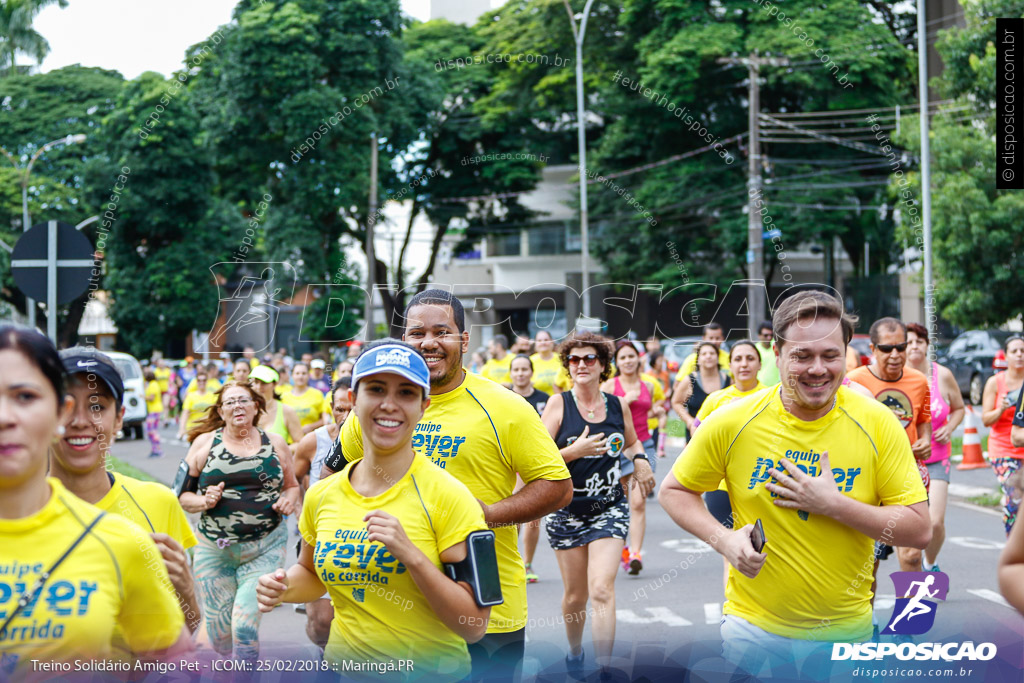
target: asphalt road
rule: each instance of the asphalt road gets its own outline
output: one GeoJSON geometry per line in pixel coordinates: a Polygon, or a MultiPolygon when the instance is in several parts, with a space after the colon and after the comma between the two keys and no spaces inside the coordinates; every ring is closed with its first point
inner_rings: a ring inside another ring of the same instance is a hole
{"type": "MultiPolygon", "coordinates": [[[[723,560],[708,546],[678,528],[661,509],[656,499],[649,499],[643,570],[638,577],[619,572],[616,582],[617,629],[615,655],[624,675],[633,680],[640,672],[632,670],[635,662],[662,663],[667,655],[676,663],[713,655],[720,650],[719,622],[723,597],[723,560]]],[[[1021,645],[1024,641],[1024,619],[1007,605],[999,594],[995,568],[1005,541],[1000,510],[971,505],[963,499],[997,487],[991,468],[953,472],[950,503],[947,515],[947,541],[939,557],[941,569],[950,576],[950,594],[939,610],[928,640],[969,640],[1005,644],[1007,656],[1021,666],[1021,645]]],[[[543,532],[533,566],[541,581],[528,587],[530,621],[524,672],[528,678],[540,672],[539,680],[561,680],[567,643],[560,613],[562,585],[554,555],[543,532]]],[[[316,657],[319,652],[305,639],[305,617],[286,605],[263,618],[260,636],[263,657],[316,657]]],[[[164,432],[166,456],[151,460],[147,441],[120,441],[112,448],[115,455],[169,484],[186,447],[169,442],[170,432],[164,432]]],[[[884,625],[892,612],[895,597],[888,573],[900,570],[894,556],[882,564],[875,607],[878,620],[884,625]]],[[[667,475],[679,443],[660,464],[657,475],[659,483],[667,475]]],[[[589,625],[583,640],[589,663],[593,660],[589,625]]]]}

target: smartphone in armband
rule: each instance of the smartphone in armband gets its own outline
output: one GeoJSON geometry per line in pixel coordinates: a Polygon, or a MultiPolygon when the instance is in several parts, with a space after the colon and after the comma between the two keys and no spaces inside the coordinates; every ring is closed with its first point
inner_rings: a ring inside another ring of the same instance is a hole
{"type": "Polygon", "coordinates": [[[466,540],[467,544],[467,558],[460,563],[444,564],[447,575],[453,580],[466,582],[472,587],[476,604],[482,607],[502,604],[503,599],[496,555],[495,538],[493,531],[485,530],[471,532],[466,540]]]}
{"type": "Polygon", "coordinates": [[[753,527],[750,538],[755,551],[759,553],[763,552],[766,542],[762,521],[758,518],[753,527]]]}

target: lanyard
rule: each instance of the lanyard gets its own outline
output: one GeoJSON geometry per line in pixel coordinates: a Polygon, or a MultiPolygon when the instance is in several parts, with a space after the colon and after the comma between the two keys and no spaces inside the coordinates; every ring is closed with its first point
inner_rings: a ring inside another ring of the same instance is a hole
{"type": "Polygon", "coordinates": [[[3,634],[14,619],[42,589],[47,581],[53,573],[88,534],[99,521],[105,516],[106,512],[102,512],[87,526],[81,534],[65,551],[47,571],[42,574],[31,588],[21,595],[14,609],[0,628],[0,634],[3,634]]]}

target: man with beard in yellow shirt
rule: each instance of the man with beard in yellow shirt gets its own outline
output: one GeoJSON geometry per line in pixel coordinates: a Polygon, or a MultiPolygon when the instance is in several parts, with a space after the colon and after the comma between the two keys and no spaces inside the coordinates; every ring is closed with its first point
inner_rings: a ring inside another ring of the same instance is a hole
{"type": "Polygon", "coordinates": [[[905,432],[888,408],[843,386],[846,350],[855,325],[838,300],[822,292],[804,291],[787,298],[776,311],[773,322],[781,385],[725,405],[695,432],[662,487],[659,500],[675,522],[725,556],[731,564],[721,629],[725,659],[756,677],[767,663],[773,676],[796,678],[799,661],[806,663],[800,676],[819,679],[823,672],[812,671],[817,644],[868,640],[872,633],[871,589],[874,539],[882,539],[896,545],[924,548],[930,540],[931,528],[925,493],[905,432]],[[734,530],[726,529],[705,507],[699,495],[715,489],[724,478],[735,514],[734,530]],[[766,545],[755,549],[754,524],[760,520],[766,545]]]}
{"type": "MultiPolygon", "coordinates": [[[[470,345],[462,303],[448,291],[433,288],[415,295],[406,309],[404,339],[423,354],[430,370],[430,403],[413,436],[413,448],[462,482],[481,503],[487,524],[495,530],[497,557],[504,603],[492,609],[486,637],[470,646],[474,679],[511,672],[523,659],[527,613],[525,570],[518,548],[516,524],[530,522],[569,504],[573,488],[564,460],[534,409],[517,394],[464,370],[462,360],[470,345]],[[513,495],[517,472],[526,485],[513,495]]],[[[335,451],[325,459],[324,478],[362,457],[363,434],[357,415],[350,415],[342,428],[335,451]]]]}

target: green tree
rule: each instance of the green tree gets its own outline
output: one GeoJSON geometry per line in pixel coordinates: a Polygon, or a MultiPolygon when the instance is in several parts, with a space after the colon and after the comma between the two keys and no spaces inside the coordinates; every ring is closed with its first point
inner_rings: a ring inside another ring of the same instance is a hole
{"type": "Polygon", "coordinates": [[[217,262],[228,261],[244,235],[246,226],[240,211],[231,203],[211,196],[214,178],[210,151],[200,146],[199,118],[187,89],[150,71],[126,84],[114,112],[104,121],[102,136],[109,152],[104,163],[93,166],[88,179],[95,205],[104,207],[113,200],[116,210],[100,225],[110,230],[106,241],[107,288],[114,299],[109,313],[119,328],[119,344],[141,358],[164,346],[168,339],[187,335],[195,328],[212,328],[218,309],[218,290],[209,269],[217,262]]]}
{"type": "Polygon", "coordinates": [[[62,8],[66,8],[69,0],[6,0],[0,3],[0,69],[8,76],[27,71],[27,67],[17,67],[15,60],[18,53],[26,54],[40,64],[50,51],[49,43],[32,26],[34,19],[43,8],[55,4],[62,8]]]}
{"type": "MultiPolygon", "coordinates": [[[[754,53],[788,57],[792,66],[762,68],[761,111],[838,110],[890,106],[910,100],[913,55],[896,41],[907,26],[902,17],[887,23],[870,4],[844,0],[823,5],[805,0],[786,2],[785,14],[799,19],[799,34],[750,0],[728,0],[718,3],[680,3],[673,0],[628,0],[620,5],[594,4],[584,47],[589,171],[606,174],[663,160],[747,132],[746,67],[721,65],[720,58],[754,53]],[[667,108],[671,103],[712,134],[708,140],[699,136],[667,108]],[[612,79],[617,74],[660,94],[658,103],[612,79]],[[824,68],[815,52],[820,46],[840,67],[837,75],[824,68]]],[[[609,281],[652,282],[678,286],[679,271],[666,254],[668,241],[678,245],[693,281],[719,283],[745,275],[746,215],[746,150],[744,144],[729,144],[734,163],[726,165],[714,150],[619,178],[615,181],[655,215],[654,226],[603,184],[590,184],[589,198],[594,250],[609,281]]],[[[810,145],[767,144],[765,199],[788,249],[805,242],[829,244],[838,235],[854,263],[859,263],[866,238],[881,250],[890,251],[892,225],[867,212],[822,212],[805,205],[877,205],[884,193],[885,169],[858,170],[852,158],[864,154],[823,142],[810,145]],[[824,175],[821,181],[795,180],[824,175]]],[[[518,64],[500,72],[487,103],[496,114],[513,109],[527,110],[539,123],[537,134],[564,153],[555,161],[574,162],[575,104],[573,68],[552,69],[550,65],[518,64]]],[[[487,51],[573,55],[575,45],[562,0],[516,0],[486,16],[487,51]]],[[[770,276],[777,262],[766,252],[766,271],[770,276]]],[[[572,0],[572,11],[579,12],[584,2],[572,0]]]]}
{"type": "MultiPolygon", "coordinates": [[[[34,223],[54,219],[77,224],[98,212],[88,200],[89,193],[84,181],[88,168],[105,153],[104,142],[97,133],[104,117],[112,111],[124,81],[118,72],[75,65],[41,74],[21,75],[0,79],[0,145],[14,157],[18,170],[7,160],[0,161],[0,240],[11,246],[23,232],[21,190],[24,170],[31,156],[44,144],[70,134],[87,134],[85,142],[50,149],[36,160],[29,180],[27,196],[30,216],[34,223]]],[[[60,308],[59,335],[62,344],[74,344],[87,296],[60,308]]],[[[4,250],[0,254],[0,297],[22,313],[26,312],[24,295],[14,286],[10,273],[8,254],[4,250]]],[[[95,244],[97,224],[82,229],[95,244]]],[[[40,307],[38,322],[45,325],[45,315],[40,307]]]]}
{"type": "MultiPolygon", "coordinates": [[[[367,216],[371,132],[375,132],[380,143],[381,188],[395,182],[390,160],[413,141],[423,116],[415,88],[407,87],[399,41],[403,22],[397,0],[372,3],[293,0],[289,2],[241,2],[235,10],[235,21],[222,29],[223,41],[203,63],[194,85],[206,145],[214,152],[215,194],[240,205],[253,206],[261,193],[269,192],[274,198],[261,249],[268,260],[290,262],[303,282],[332,284],[337,273],[351,273],[342,253],[345,243],[364,243],[367,216]]],[[[354,300],[349,310],[360,309],[354,300]]]]}
{"type": "MultiPolygon", "coordinates": [[[[1021,314],[1018,275],[1024,267],[1024,235],[1020,227],[1024,212],[1024,199],[1019,191],[996,190],[995,101],[996,55],[994,41],[997,17],[1024,17],[1024,2],[1004,0],[967,0],[963,3],[966,26],[941,32],[937,47],[944,60],[944,72],[931,81],[942,97],[956,99],[948,112],[932,118],[929,137],[931,153],[933,275],[937,313],[944,319],[964,328],[999,325],[1021,314]]],[[[894,195],[915,202],[920,200],[920,174],[915,171],[902,180],[894,178],[891,188],[894,195]]],[[[921,224],[910,215],[910,206],[904,206],[899,236],[909,245],[921,244],[921,224]]],[[[897,140],[906,147],[919,151],[920,121],[911,120],[897,140]]]]}

